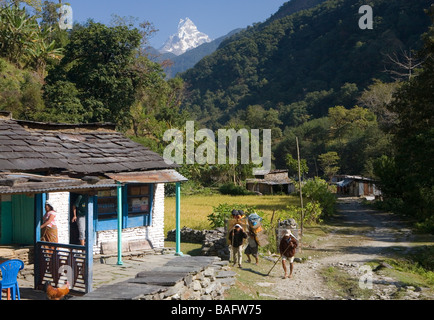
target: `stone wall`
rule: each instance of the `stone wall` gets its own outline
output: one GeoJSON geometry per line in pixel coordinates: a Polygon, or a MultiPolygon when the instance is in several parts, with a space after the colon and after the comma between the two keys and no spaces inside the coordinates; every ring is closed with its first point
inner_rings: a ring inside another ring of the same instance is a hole
{"type": "Polygon", "coordinates": [[[172,286],[157,293],[153,293],[143,296],[138,300],[220,300],[224,300],[224,292],[234,285],[236,273],[227,269],[228,261],[216,261],[210,266],[199,272],[190,274],[185,277],[172,286]]]}
{"type": "MultiPolygon", "coordinates": [[[[82,296],[73,297],[74,300],[223,300],[225,291],[235,284],[237,272],[231,271],[227,261],[223,261],[217,257],[191,256],[188,255],[178,256],[171,254],[166,257],[160,257],[157,255],[151,255],[146,260],[146,265],[136,264],[141,259],[135,258],[134,267],[130,270],[131,276],[128,280],[115,282],[97,287],[95,290],[82,296]],[[133,270],[137,270],[136,274],[133,270]]],[[[145,262],[145,258],[141,261],[145,262]]]]}
{"type": "MultiPolygon", "coordinates": [[[[217,256],[224,260],[229,260],[230,256],[230,252],[226,238],[226,233],[224,228],[218,228],[214,230],[197,230],[185,227],[180,230],[181,237],[181,241],[187,243],[195,243],[202,244],[201,254],[205,256],[217,256]]],[[[176,231],[175,229],[168,232],[167,237],[167,241],[176,241],[176,231]]]]}

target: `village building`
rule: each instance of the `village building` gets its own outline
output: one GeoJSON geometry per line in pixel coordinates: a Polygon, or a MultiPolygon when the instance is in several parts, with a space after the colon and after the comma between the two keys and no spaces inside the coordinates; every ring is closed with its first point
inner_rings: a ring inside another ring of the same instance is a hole
{"type": "Polygon", "coordinates": [[[337,194],[350,196],[357,197],[362,197],[373,198],[377,197],[381,195],[381,191],[376,185],[374,180],[370,178],[360,176],[352,175],[337,175],[332,178],[332,183],[337,186],[337,194]]]}
{"type": "MultiPolygon", "coordinates": [[[[95,254],[118,254],[118,264],[122,264],[122,253],[126,251],[164,248],[164,192],[166,183],[176,183],[177,208],[176,213],[178,230],[180,214],[180,183],[187,180],[175,170],[177,166],[166,162],[161,156],[117,132],[113,124],[54,124],[15,120],[9,112],[0,111],[0,248],[17,247],[29,248],[26,262],[35,264],[35,289],[47,278],[56,284],[63,271],[68,270],[73,272],[72,284],[75,289],[90,292],[92,288],[92,262],[95,254]],[[57,213],[58,243],[45,243],[40,241],[41,233],[40,227],[42,218],[45,213],[44,204],[48,199],[57,213]],[[76,224],[71,222],[75,200],[79,195],[86,197],[86,237],[84,246],[79,244],[76,224]]],[[[176,251],[180,255],[180,241],[178,232],[176,251]]]]}
{"type": "Polygon", "coordinates": [[[255,178],[246,180],[246,187],[249,191],[262,194],[274,194],[284,192],[282,193],[289,194],[295,190],[293,182],[288,176],[288,170],[274,170],[269,172],[256,172],[255,178]]]}

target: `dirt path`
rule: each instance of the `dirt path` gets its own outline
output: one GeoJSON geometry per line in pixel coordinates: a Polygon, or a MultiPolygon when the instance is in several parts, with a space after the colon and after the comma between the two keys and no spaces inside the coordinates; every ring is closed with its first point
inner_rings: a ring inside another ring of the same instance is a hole
{"type": "Polygon", "coordinates": [[[351,296],[343,297],[327,285],[321,271],[328,267],[334,267],[347,273],[356,280],[362,279],[362,287],[366,288],[372,279],[372,289],[368,295],[368,299],[421,299],[432,299],[431,292],[417,288],[403,286],[399,281],[383,275],[379,272],[373,272],[369,269],[362,269],[367,267],[366,263],[374,261],[380,262],[389,256],[399,252],[404,254],[409,251],[414,244],[411,230],[403,226],[394,215],[371,210],[363,206],[359,200],[352,198],[340,198],[338,202],[338,212],[330,233],[326,236],[319,238],[308,248],[303,249],[303,253],[309,255],[306,262],[294,264],[294,277],[290,279],[281,279],[282,274],[280,262],[273,272],[274,284],[274,295],[282,299],[325,299],[329,300],[333,299],[352,298],[351,296]],[[401,292],[398,297],[397,291],[401,292]]]}

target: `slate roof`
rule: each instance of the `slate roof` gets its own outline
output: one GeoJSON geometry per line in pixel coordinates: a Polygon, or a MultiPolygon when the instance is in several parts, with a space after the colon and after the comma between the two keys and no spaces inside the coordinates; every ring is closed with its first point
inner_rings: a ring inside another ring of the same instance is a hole
{"type": "Polygon", "coordinates": [[[0,171],[21,172],[55,173],[60,172],[78,175],[91,175],[110,172],[126,172],[155,170],[175,168],[177,165],[168,165],[161,156],[138,143],[134,142],[115,130],[114,124],[84,124],[76,125],[43,123],[24,121],[12,119],[10,113],[0,111],[0,171]]]}

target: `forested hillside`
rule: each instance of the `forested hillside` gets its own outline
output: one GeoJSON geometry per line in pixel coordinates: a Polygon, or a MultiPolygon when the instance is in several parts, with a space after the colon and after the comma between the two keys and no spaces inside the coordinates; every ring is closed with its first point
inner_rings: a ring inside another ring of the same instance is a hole
{"type": "Polygon", "coordinates": [[[225,124],[237,114],[241,116],[249,105],[260,105],[267,109],[273,108],[279,110],[283,126],[287,125],[287,114],[293,112],[292,102],[304,101],[309,94],[320,94],[322,100],[296,112],[316,118],[327,115],[328,108],[344,103],[348,106],[355,102],[355,97],[376,78],[387,82],[392,80],[391,75],[383,71],[397,67],[388,59],[388,55],[399,54],[404,50],[414,50],[421,46],[420,35],[427,30],[430,20],[424,12],[431,2],[427,0],[378,0],[370,1],[374,11],[374,30],[361,30],[358,25],[360,16],[357,9],[367,1],[341,0],[329,0],[311,9],[284,16],[278,19],[282,14],[277,14],[268,21],[250,28],[223,43],[218,51],[206,58],[181,76],[191,88],[191,95],[184,105],[190,111],[207,126],[214,128],[225,124]],[[341,88],[348,83],[354,84],[354,91],[341,88]],[[344,89],[345,98],[340,94],[335,94],[344,89]]]}
{"type": "Polygon", "coordinates": [[[273,165],[277,168],[288,168],[294,177],[298,174],[296,137],[300,143],[300,152],[302,159],[302,172],[305,177],[321,176],[328,179],[335,174],[365,175],[377,179],[382,188],[386,208],[416,216],[427,229],[434,231],[434,222],[431,208],[434,204],[433,174],[432,170],[434,125],[433,112],[434,74],[432,68],[434,56],[433,6],[429,0],[374,0],[370,1],[328,0],[310,9],[294,13],[290,12],[291,1],[264,23],[253,26],[225,41],[215,53],[203,59],[193,68],[181,75],[189,91],[182,105],[201,126],[216,129],[223,127],[241,128],[272,129],[273,165]],[[372,5],[374,21],[372,30],[359,28],[359,7],[366,4],[372,5]]]}
{"type": "MultiPolygon", "coordinates": [[[[112,122],[129,137],[162,154],[168,144],[162,137],[169,128],[185,129],[187,120],[195,120],[195,130],[205,127],[214,130],[223,128],[272,129],[272,165],[279,169],[288,168],[292,177],[298,174],[296,137],[299,141],[303,178],[322,177],[328,180],[336,173],[364,175],[377,179],[389,208],[416,216],[421,224],[434,232],[434,176],[432,162],[434,155],[434,23],[434,7],[429,0],[312,0],[308,1],[294,0],[285,4],[265,22],[251,26],[222,42],[218,50],[179,77],[167,80],[162,66],[148,59],[147,40],[154,31],[150,22],[145,21],[136,28],[118,18],[109,26],[91,21],[76,25],[69,31],[59,29],[57,10],[62,2],[33,0],[0,0],[0,110],[12,111],[14,118],[37,121],[74,123],[112,122]],[[368,3],[374,10],[373,30],[359,28],[359,7],[368,3]]],[[[252,173],[253,164],[245,165],[239,161],[235,164],[184,164],[179,171],[190,180],[189,185],[198,190],[230,181],[242,185],[252,173]]]]}

